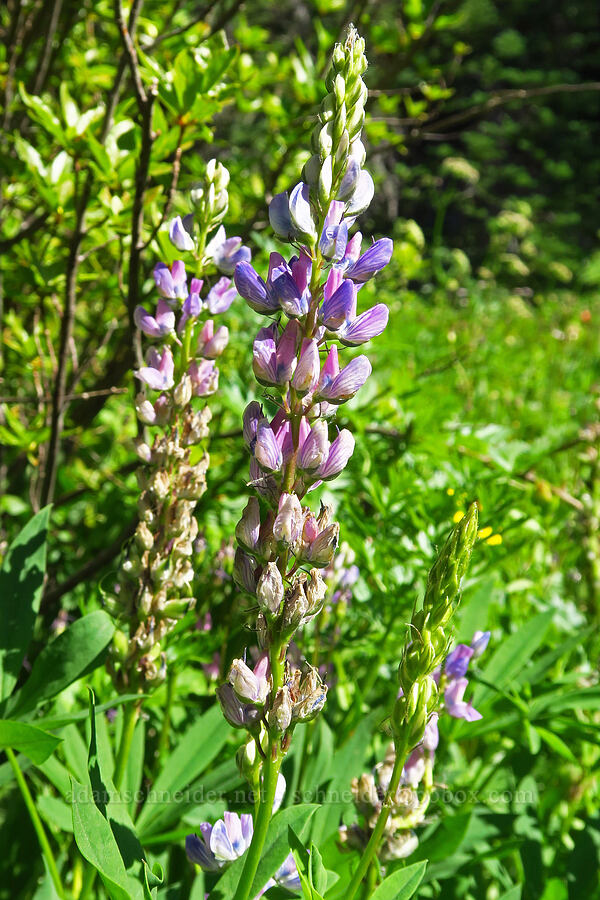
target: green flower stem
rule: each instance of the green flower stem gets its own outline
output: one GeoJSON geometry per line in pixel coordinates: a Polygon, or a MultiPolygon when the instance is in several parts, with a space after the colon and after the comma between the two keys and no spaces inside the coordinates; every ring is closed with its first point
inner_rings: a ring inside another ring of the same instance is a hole
{"type": "Polygon", "coordinates": [[[167,695],[163,718],[163,722],[157,750],[157,764],[159,765],[169,746],[169,741],[171,718],[171,710],[175,694],[176,672],[170,667],[167,673],[167,695]]]}
{"type": "MultiPolygon", "coordinates": [[[[262,853],[271,817],[276,792],[278,777],[284,755],[279,746],[278,739],[270,736],[265,760],[263,764],[262,787],[260,791],[260,803],[256,812],[252,842],[246,855],[243,871],[233,900],[248,900],[262,853]]],[[[275,641],[270,648],[270,659],[273,684],[271,697],[275,697],[284,680],[285,670],[285,655],[286,645],[275,641]]]]}
{"type": "Polygon", "coordinates": [[[117,756],[113,777],[113,781],[114,785],[117,790],[121,788],[126,766],[139,713],[141,701],[137,701],[128,705],[125,710],[120,743],[117,756]]]}
{"type": "Polygon", "coordinates": [[[65,898],[65,893],[55,859],[32,796],[14,753],[10,748],[6,748],[5,752],[8,760],[14,772],[16,780],[38,838],[42,852],[56,892],[60,898],[65,898]]]}
{"type": "Polygon", "coordinates": [[[383,805],[370,839],[345,894],[345,900],[353,900],[359,889],[377,852],[398,789],[407,751],[406,742],[396,744],[396,757],[390,782],[383,805]]]}

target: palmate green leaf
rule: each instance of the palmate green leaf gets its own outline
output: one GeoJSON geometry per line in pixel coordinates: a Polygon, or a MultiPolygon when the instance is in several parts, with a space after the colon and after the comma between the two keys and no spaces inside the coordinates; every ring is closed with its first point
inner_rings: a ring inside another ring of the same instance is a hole
{"type": "Polygon", "coordinates": [[[43,763],[54,751],[62,740],[30,724],[8,720],[0,720],[0,749],[10,748],[24,754],[36,764],[43,763]]]}
{"type": "MultiPolygon", "coordinates": [[[[539,614],[520,626],[518,630],[506,638],[491,657],[484,669],[485,680],[490,685],[494,685],[499,689],[508,686],[513,678],[524,669],[534,653],[543,641],[554,614],[552,610],[539,614]]],[[[491,686],[480,684],[475,687],[473,698],[473,705],[477,709],[494,695],[494,691],[491,686]]]]}
{"type": "MultiPolygon", "coordinates": [[[[294,831],[301,834],[306,824],[318,808],[316,804],[300,804],[279,811],[270,822],[262,855],[252,887],[250,896],[255,897],[284,861],[289,852],[288,827],[292,827],[294,831]]],[[[235,893],[246,858],[242,856],[231,865],[224,873],[211,893],[210,900],[230,900],[235,893]]]]}
{"type": "Polygon", "coordinates": [[[0,570],[0,621],[2,625],[0,632],[0,700],[7,698],[14,688],[32,633],[41,598],[46,562],[46,536],[50,511],[49,505],[43,509],[30,520],[10,546],[0,570]]]}
{"type": "Polygon", "coordinates": [[[141,837],[151,833],[155,829],[164,806],[172,803],[173,795],[187,786],[205,770],[223,747],[232,729],[222,715],[219,705],[215,705],[192,724],[178,742],[177,747],[167,758],[153,786],[153,795],[157,798],[157,802],[145,805],[137,821],[137,827],[141,837]],[[161,802],[160,797],[166,798],[161,802]]]}
{"type": "Polygon", "coordinates": [[[98,609],[76,621],[44,648],[35,662],[30,676],[24,685],[12,699],[8,708],[12,716],[20,716],[28,712],[41,703],[55,696],[75,681],[97,667],[103,660],[114,631],[114,625],[106,613],[98,609]]]}
{"type": "Polygon", "coordinates": [[[424,876],[427,864],[427,859],[398,870],[388,877],[383,882],[375,891],[372,895],[371,900],[408,900],[414,895],[424,876]]]}

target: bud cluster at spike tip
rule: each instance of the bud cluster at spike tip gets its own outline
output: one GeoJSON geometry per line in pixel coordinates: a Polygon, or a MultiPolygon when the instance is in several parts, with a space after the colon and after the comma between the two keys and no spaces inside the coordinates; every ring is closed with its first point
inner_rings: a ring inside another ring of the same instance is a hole
{"type": "Polygon", "coordinates": [[[193,216],[175,217],[167,227],[172,246],[197,260],[157,263],[153,272],[157,296],[155,308],[137,306],[133,321],[150,343],[143,364],[133,373],[143,387],[136,399],[136,412],[141,423],[154,429],[152,441],[138,440],[137,451],[143,465],[139,470],[138,526],[118,575],[114,593],[105,602],[119,623],[108,664],[118,689],[147,689],[160,683],[166,675],[165,640],[180,619],[194,604],[191,559],[199,527],[193,513],[206,488],[207,452],[197,452],[209,434],[210,409],[195,398],[207,398],[217,390],[219,373],[215,362],[228,345],[228,326],[216,324],[213,317],[226,312],[238,294],[229,276],[237,262],[250,260],[250,252],[237,237],[227,241],[222,226],[207,245],[207,233],[219,224],[227,208],[227,171],[213,160],[207,166],[206,184],[195,189],[195,200],[204,216],[201,232],[195,238],[193,216]],[[209,284],[203,277],[215,272],[209,284]],[[189,273],[195,264],[196,274],[189,273]]]}

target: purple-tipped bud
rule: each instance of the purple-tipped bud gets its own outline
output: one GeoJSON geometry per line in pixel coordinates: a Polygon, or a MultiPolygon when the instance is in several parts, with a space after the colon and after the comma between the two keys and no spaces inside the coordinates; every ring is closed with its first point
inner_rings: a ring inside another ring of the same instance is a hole
{"type": "Polygon", "coordinates": [[[316,339],[310,339],[303,342],[301,353],[292,381],[292,385],[297,393],[302,397],[314,388],[319,378],[320,368],[318,345],[316,339]]]}
{"type": "Polygon", "coordinates": [[[352,398],[367,380],[373,370],[367,356],[361,355],[350,361],[337,376],[327,383],[321,383],[315,395],[315,399],[323,399],[334,404],[340,404],[352,398]]]}
{"type": "Polygon", "coordinates": [[[237,540],[243,549],[251,553],[255,551],[259,542],[260,526],[260,510],[258,501],[255,497],[251,497],[248,502],[236,527],[235,534],[237,540]]]}
{"type": "Polygon", "coordinates": [[[190,251],[194,249],[194,242],[192,237],[185,228],[180,215],[171,220],[169,227],[169,237],[173,245],[180,251],[190,251]]]}
{"type": "Polygon", "coordinates": [[[174,331],[175,325],[175,315],[168,303],[163,299],[158,300],[156,316],[154,317],[149,314],[144,307],[138,306],[134,312],[134,320],[136,325],[146,336],[159,338],[170,334],[174,331]]]}
{"type": "Polygon", "coordinates": [[[361,255],[357,261],[347,269],[346,275],[354,281],[358,283],[364,283],[374,276],[377,272],[384,268],[390,261],[393,249],[393,242],[388,238],[383,238],[374,242],[365,253],[361,255]]]}
{"type": "Polygon", "coordinates": [[[330,564],[333,558],[338,543],[339,535],[339,523],[333,523],[321,531],[313,542],[312,541],[305,554],[306,560],[316,567],[323,568],[330,564]]]}
{"type": "Polygon", "coordinates": [[[288,547],[296,543],[299,539],[302,532],[302,508],[298,497],[294,494],[283,493],[279,500],[278,512],[273,525],[273,535],[276,541],[288,547]]]}
{"type": "Polygon", "coordinates": [[[185,843],[186,853],[189,860],[193,863],[198,865],[205,871],[219,871],[220,865],[215,856],[205,842],[195,834],[186,835],[185,843]]]}
{"type": "Polygon", "coordinates": [[[230,278],[222,277],[211,289],[206,298],[206,305],[212,316],[227,311],[238,293],[230,278]]]}
{"type": "Polygon", "coordinates": [[[239,588],[252,595],[255,594],[257,581],[253,564],[251,559],[240,547],[235,551],[233,571],[233,579],[239,588]]]}
{"type": "Polygon", "coordinates": [[[479,658],[483,653],[487,647],[490,639],[491,633],[490,631],[480,632],[482,631],[476,631],[473,636],[473,638],[470,646],[473,652],[473,659],[479,658]]]}
{"type": "Polygon", "coordinates": [[[312,241],[316,240],[317,236],[315,224],[313,220],[310,202],[310,194],[308,185],[301,182],[294,187],[290,193],[289,206],[289,213],[295,233],[295,237],[301,241],[312,241]]]}
{"type": "Polygon", "coordinates": [[[370,174],[366,171],[361,171],[359,175],[351,198],[348,202],[346,208],[346,215],[356,217],[365,211],[369,206],[374,195],[374,184],[370,174]]]}
{"type": "Polygon", "coordinates": [[[337,199],[346,203],[356,191],[361,172],[360,166],[355,159],[349,158],[346,169],[338,190],[337,199]]]}
{"type": "Polygon", "coordinates": [[[209,319],[205,323],[200,334],[197,347],[198,353],[206,359],[213,360],[223,353],[227,345],[229,337],[229,329],[225,326],[219,326],[215,333],[213,320],[209,319]]]}
{"type": "Polygon", "coordinates": [[[348,227],[345,222],[338,225],[329,225],[324,227],[321,237],[319,245],[322,254],[325,258],[335,261],[339,260],[343,257],[347,242],[348,234],[348,227]]]}
{"type": "Polygon", "coordinates": [[[404,765],[402,773],[402,782],[416,789],[421,781],[425,773],[425,768],[424,751],[423,747],[420,743],[408,757],[404,765]]]}
{"type": "Polygon", "coordinates": [[[238,292],[246,301],[253,310],[261,314],[270,315],[277,311],[279,304],[269,293],[263,280],[248,262],[239,262],[234,273],[234,281],[238,292]]]}
{"type": "Polygon", "coordinates": [[[271,226],[278,236],[282,237],[286,241],[293,237],[294,230],[289,209],[289,201],[287,192],[283,192],[274,196],[269,206],[269,218],[271,226]]]}
{"type": "Polygon", "coordinates": [[[270,680],[268,673],[268,658],[264,663],[264,656],[259,659],[253,672],[242,659],[233,659],[228,676],[228,680],[240,700],[258,705],[263,705],[269,692],[270,680]]]}
{"type": "Polygon", "coordinates": [[[343,280],[341,284],[332,295],[324,300],[319,313],[319,319],[329,331],[335,331],[345,324],[345,322],[354,318],[356,312],[357,296],[357,289],[355,284],[350,280],[343,280]]]}
{"type": "Polygon", "coordinates": [[[264,417],[262,406],[256,401],[251,401],[243,413],[243,436],[246,443],[251,452],[253,452],[256,438],[258,424],[264,417]]]}
{"type": "Polygon", "coordinates": [[[338,333],[338,337],[341,342],[348,346],[356,346],[365,342],[382,333],[385,329],[387,325],[389,317],[389,312],[388,307],[384,304],[379,304],[366,311],[361,314],[351,322],[346,323],[338,333]]]}
{"type": "Polygon", "coordinates": [[[276,563],[270,561],[264,569],[259,579],[256,593],[258,604],[265,613],[270,613],[273,617],[278,614],[280,605],[284,594],[284,587],[282,577],[278,567],[276,563]]]}
{"type": "Polygon", "coordinates": [[[308,435],[302,444],[298,458],[298,464],[300,469],[307,472],[311,472],[319,468],[327,457],[329,451],[328,428],[327,423],[322,419],[318,419],[313,425],[308,435]]]}
{"type": "Polygon", "coordinates": [[[152,349],[148,354],[148,359],[149,365],[134,372],[134,375],[151,388],[155,390],[167,390],[174,386],[174,361],[170,348],[166,347],[163,351],[162,356],[152,349]]]}
{"type": "Polygon", "coordinates": [[[280,470],[283,463],[283,459],[282,452],[275,435],[268,421],[264,420],[258,423],[256,442],[254,449],[254,454],[256,459],[263,469],[275,472],[280,470]]]}
{"type": "Polygon", "coordinates": [[[321,466],[317,471],[318,476],[323,480],[328,480],[334,478],[344,469],[353,453],[355,445],[355,441],[350,431],[346,429],[342,429],[331,445],[326,461],[321,466]]]}

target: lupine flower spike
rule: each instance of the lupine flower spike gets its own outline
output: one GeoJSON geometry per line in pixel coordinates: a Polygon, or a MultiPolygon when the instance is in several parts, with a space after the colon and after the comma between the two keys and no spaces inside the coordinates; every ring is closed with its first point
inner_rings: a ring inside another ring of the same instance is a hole
{"type": "Polygon", "coordinates": [[[344,42],[335,47],[324,100],[312,136],[312,153],[299,183],[274,197],[268,210],[271,226],[282,241],[293,244],[293,254],[271,253],[267,273],[260,274],[240,255],[234,270],[234,284],[251,309],[268,320],[259,330],[253,345],[253,370],[259,384],[280,399],[277,415],[269,419],[258,400],[251,402],[244,415],[243,434],[250,456],[249,483],[253,492],[236,530],[235,582],[247,599],[263,660],[259,674],[240,659],[232,661],[227,681],[217,692],[227,720],[247,731],[261,751],[252,767],[243,753],[240,767],[252,787],[260,786],[260,799],[251,843],[234,900],[249,900],[273,805],[279,770],[296,726],[317,716],[326,701],[327,687],[316,669],[307,663],[298,666],[287,659],[287,648],[292,637],[323,608],[328,587],[320,573],[332,565],[341,530],[329,505],[314,510],[306,501],[308,492],[341,475],[354,451],[355,439],[348,429],[337,430],[332,420],[340,406],[357,394],[371,374],[371,363],[364,354],[340,365],[337,348],[364,344],[385,330],[389,311],[383,303],[359,312],[358,289],[391,261],[392,243],[385,237],[361,254],[361,235],[349,236],[357,216],[366,210],[373,196],[373,181],[364,168],[365,152],[361,139],[367,90],[362,78],[367,66],[363,40],[351,25],[344,42]]]}
{"type": "Polygon", "coordinates": [[[174,217],[169,226],[169,237],[176,251],[197,257],[192,278],[183,259],[169,265],[159,261],[153,271],[158,298],[155,311],[139,305],[134,314],[135,324],[150,342],[144,364],[134,374],[142,388],[135,403],[139,420],[154,430],[152,440],[140,440],[136,449],[144,465],[137,474],[141,492],[138,502],[139,523],[119,575],[113,596],[105,600],[122,625],[115,635],[110,665],[117,687],[128,690],[156,686],[166,675],[165,639],[180,618],[195,603],[192,588],[193,573],[190,559],[198,529],[193,510],[205,490],[209,459],[207,451],[197,453],[207,438],[211,413],[204,401],[218,389],[218,369],[215,362],[227,346],[228,332],[226,325],[215,326],[212,316],[225,312],[237,294],[230,278],[220,277],[211,287],[198,277],[232,271],[232,259],[249,260],[250,254],[237,237],[227,242],[221,228],[207,246],[206,235],[220,223],[227,209],[227,171],[213,160],[208,164],[206,185],[193,191],[196,202],[200,202],[203,217],[199,236],[194,237],[193,217],[174,217]]]}

